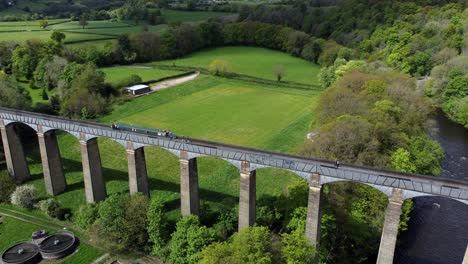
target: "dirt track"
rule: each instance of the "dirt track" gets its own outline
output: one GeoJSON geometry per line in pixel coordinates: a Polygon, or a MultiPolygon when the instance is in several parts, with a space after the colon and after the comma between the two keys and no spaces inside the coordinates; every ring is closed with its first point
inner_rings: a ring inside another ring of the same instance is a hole
{"type": "Polygon", "coordinates": [[[194,73],[194,74],[182,77],[161,82],[151,85],[151,90],[152,92],[165,89],[180,84],[196,79],[199,75],[200,73],[198,72],[194,73]]]}

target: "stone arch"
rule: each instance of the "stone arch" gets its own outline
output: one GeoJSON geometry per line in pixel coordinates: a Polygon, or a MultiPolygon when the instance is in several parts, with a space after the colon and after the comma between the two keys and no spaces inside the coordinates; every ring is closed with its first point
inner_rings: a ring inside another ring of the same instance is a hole
{"type": "Polygon", "coordinates": [[[128,179],[128,169],[127,150],[126,145],[112,138],[102,136],[86,135],[86,141],[96,140],[99,149],[99,153],[102,170],[102,174],[107,194],[108,195],[115,193],[128,192],[129,188],[128,179]]]}
{"type": "Polygon", "coordinates": [[[42,173],[42,166],[37,135],[37,126],[19,121],[4,120],[0,120],[0,124],[3,124],[1,132],[2,132],[2,138],[6,162],[9,174],[13,177],[18,184],[22,183],[31,179],[40,178],[42,173]],[[21,132],[26,132],[29,136],[23,137],[21,132]]]}
{"type": "Polygon", "coordinates": [[[168,208],[173,209],[179,209],[180,205],[178,198],[180,191],[180,172],[179,155],[170,150],[157,145],[144,145],[134,150],[140,149],[144,149],[145,158],[149,190],[152,196],[160,197],[163,200],[169,203],[168,208]]]}
{"type": "Polygon", "coordinates": [[[322,174],[320,178],[321,184],[322,186],[327,184],[331,184],[339,182],[351,182],[369,186],[372,187],[377,190],[381,193],[385,194],[387,197],[391,197],[393,187],[384,186],[363,182],[355,181],[344,179],[337,178],[326,176],[322,176],[322,174]]]}
{"type": "Polygon", "coordinates": [[[214,203],[222,203],[223,200],[228,200],[228,202],[235,201],[237,205],[239,193],[240,161],[237,163],[236,161],[214,156],[202,155],[197,156],[198,178],[200,189],[200,198],[202,200],[214,203]]]}
{"type": "Polygon", "coordinates": [[[188,156],[189,159],[196,158],[210,157],[220,159],[225,161],[229,163],[235,167],[239,170],[241,169],[241,161],[237,160],[231,159],[215,156],[208,155],[204,154],[189,152],[187,152],[188,156]]]}
{"type": "Polygon", "coordinates": [[[424,197],[438,198],[442,198],[450,200],[467,205],[468,207],[468,200],[456,199],[456,198],[439,195],[430,194],[426,193],[422,193],[413,191],[404,190],[403,193],[403,197],[405,200],[410,199],[424,197]]]}

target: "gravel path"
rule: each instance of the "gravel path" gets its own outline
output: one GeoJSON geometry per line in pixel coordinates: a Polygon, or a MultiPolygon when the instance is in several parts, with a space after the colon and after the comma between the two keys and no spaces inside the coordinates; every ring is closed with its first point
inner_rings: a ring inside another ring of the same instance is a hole
{"type": "Polygon", "coordinates": [[[180,84],[196,79],[199,75],[200,73],[198,72],[194,73],[194,74],[182,77],[161,82],[155,84],[151,86],[151,90],[152,92],[161,90],[169,88],[176,85],[180,84]]]}

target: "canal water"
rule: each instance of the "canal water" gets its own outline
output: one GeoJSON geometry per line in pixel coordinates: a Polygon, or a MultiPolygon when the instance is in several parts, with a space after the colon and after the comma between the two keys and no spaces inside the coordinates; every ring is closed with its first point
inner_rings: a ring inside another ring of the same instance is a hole
{"type": "MultiPolygon", "coordinates": [[[[459,264],[463,261],[464,254],[468,244],[468,205],[449,199],[438,197],[428,197],[422,197],[414,198],[414,209],[410,216],[408,231],[402,233],[400,237],[400,242],[397,246],[395,254],[395,263],[400,264],[459,264]]],[[[445,159],[443,162],[443,171],[441,177],[460,179],[468,181],[468,130],[462,126],[448,120],[443,113],[439,112],[435,118],[435,123],[436,129],[432,134],[433,138],[440,142],[445,151],[445,159]]]]}

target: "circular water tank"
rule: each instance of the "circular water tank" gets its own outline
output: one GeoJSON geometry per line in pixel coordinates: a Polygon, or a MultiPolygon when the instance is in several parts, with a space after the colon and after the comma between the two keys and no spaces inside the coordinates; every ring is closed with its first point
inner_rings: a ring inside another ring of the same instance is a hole
{"type": "Polygon", "coordinates": [[[76,247],[77,241],[76,237],[72,234],[68,232],[61,232],[50,236],[43,240],[39,247],[40,252],[44,260],[53,261],[63,258],[73,253],[76,247]]]}
{"type": "Polygon", "coordinates": [[[39,247],[35,244],[31,242],[23,242],[14,245],[6,250],[2,255],[2,262],[5,264],[33,264],[41,262],[41,256],[39,251],[39,247]]]}

